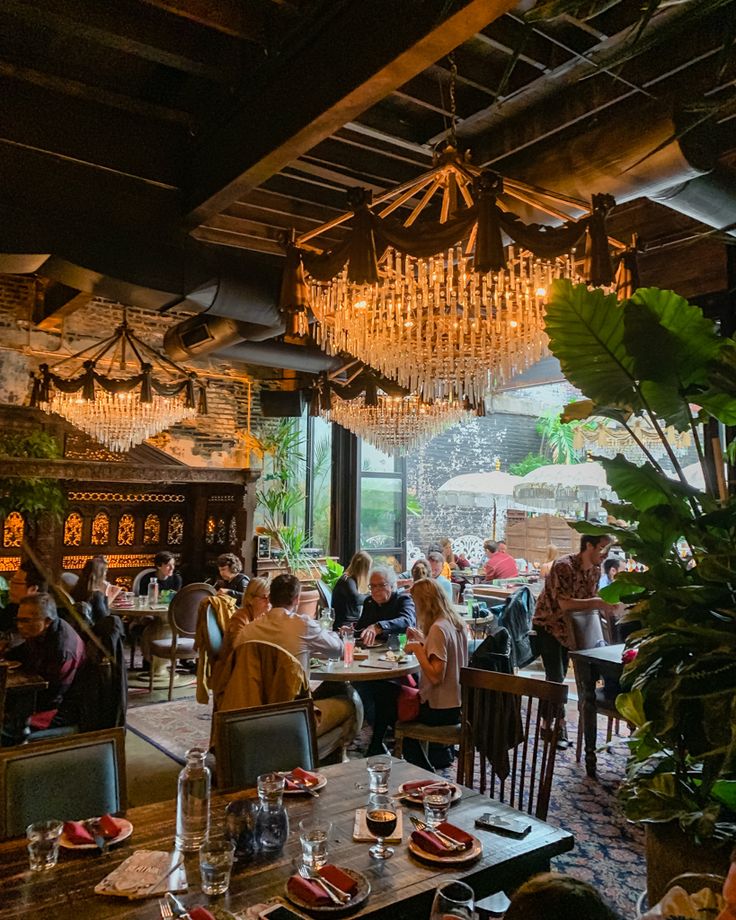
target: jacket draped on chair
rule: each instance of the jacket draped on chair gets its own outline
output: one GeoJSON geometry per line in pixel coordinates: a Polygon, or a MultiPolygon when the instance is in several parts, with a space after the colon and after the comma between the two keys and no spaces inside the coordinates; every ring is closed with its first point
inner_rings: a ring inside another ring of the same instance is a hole
{"type": "Polygon", "coordinates": [[[215,680],[215,666],[217,662],[212,660],[209,653],[209,645],[207,633],[207,620],[206,616],[208,605],[214,612],[218,627],[224,636],[230,620],[236,611],[236,602],[234,598],[226,595],[218,595],[203,598],[199,606],[194,648],[200,652],[197,661],[197,668],[196,699],[198,703],[208,704],[210,689],[216,694],[220,682],[215,680]]]}

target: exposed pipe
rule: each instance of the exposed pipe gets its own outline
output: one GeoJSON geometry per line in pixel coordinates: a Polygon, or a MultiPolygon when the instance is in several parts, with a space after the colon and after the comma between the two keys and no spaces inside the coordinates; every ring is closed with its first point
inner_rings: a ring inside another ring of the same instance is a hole
{"type": "Polygon", "coordinates": [[[244,340],[259,342],[284,333],[285,327],[283,323],[269,326],[246,322],[209,313],[188,318],[167,330],[164,337],[164,349],[169,357],[178,362],[205,355],[244,340]]]}
{"type": "Polygon", "coordinates": [[[652,199],[705,224],[717,228],[736,238],[736,182],[733,173],[719,167],[709,174],[650,195],[652,199]]]}
{"type": "Polygon", "coordinates": [[[338,357],[331,357],[315,347],[290,345],[282,342],[262,343],[241,342],[218,350],[216,355],[223,358],[266,367],[288,369],[311,374],[337,370],[345,362],[338,357]]]}

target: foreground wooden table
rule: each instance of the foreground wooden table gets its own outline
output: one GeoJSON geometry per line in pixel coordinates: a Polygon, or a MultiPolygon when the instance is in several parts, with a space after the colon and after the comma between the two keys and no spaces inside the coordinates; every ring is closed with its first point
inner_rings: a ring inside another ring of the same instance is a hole
{"type": "MultiPolygon", "coordinates": [[[[186,867],[191,892],[180,898],[190,907],[211,902],[236,912],[283,893],[286,880],[295,870],[301,851],[296,826],[299,819],[314,813],[328,815],[333,822],[330,859],[366,874],[373,890],[364,907],[353,916],[380,920],[428,917],[435,887],[448,878],[462,878],[472,886],[477,898],[515,886],[535,872],[547,870],[551,857],[573,849],[573,835],[532,818],[532,833],[519,840],[477,830],[485,848],[482,857],[471,865],[450,867],[424,865],[410,856],[406,843],[411,826],[407,814],[421,812],[405,808],[404,840],[391,860],[380,862],[369,857],[369,843],[353,843],[352,834],[355,808],[365,805],[367,793],[354,787],[367,781],[364,760],[322,768],[329,781],[318,798],[285,797],[292,830],[282,856],[267,860],[258,858],[234,871],[229,893],[210,900],[200,892],[197,856],[187,856],[186,867]]],[[[159,920],[158,900],[132,901],[94,895],[94,885],[136,849],[173,850],[175,803],[171,801],[129,810],[128,817],[135,827],[132,838],[107,853],[62,851],[57,868],[41,873],[29,873],[25,840],[14,839],[0,844],[0,877],[3,881],[0,915],[3,920],[22,916],[31,920],[79,920],[83,918],[159,920]]],[[[474,819],[484,811],[515,813],[510,809],[466,788],[460,801],[452,808],[451,821],[472,832],[474,819]]],[[[403,782],[431,775],[399,760],[392,769],[391,791],[403,782]]],[[[225,803],[248,793],[215,796],[212,811],[213,826],[222,826],[225,803]]]]}
{"type": "Polygon", "coordinates": [[[619,679],[623,671],[622,657],[624,643],[596,648],[571,652],[580,706],[580,714],[583,724],[586,772],[589,777],[595,778],[597,767],[597,726],[596,683],[601,676],[619,679]]]}

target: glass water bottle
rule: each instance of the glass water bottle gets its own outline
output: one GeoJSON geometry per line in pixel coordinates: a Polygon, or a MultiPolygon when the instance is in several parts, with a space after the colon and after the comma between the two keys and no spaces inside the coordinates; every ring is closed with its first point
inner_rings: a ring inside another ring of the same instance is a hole
{"type": "Polygon", "coordinates": [[[158,603],[159,597],[159,586],[157,577],[152,577],[149,582],[148,586],[147,595],[148,607],[151,608],[155,607],[158,603]]]}
{"type": "Polygon", "coordinates": [[[261,852],[268,854],[275,854],[281,852],[288,838],[289,832],[288,815],[283,805],[284,777],[274,773],[260,775],[257,780],[259,800],[259,810],[256,821],[256,835],[261,852]]]}
{"type": "Polygon", "coordinates": [[[199,748],[193,748],[186,752],[186,765],[179,774],[178,785],[175,844],[177,849],[187,852],[196,851],[208,836],[210,820],[211,774],[205,763],[206,752],[199,748]]]}

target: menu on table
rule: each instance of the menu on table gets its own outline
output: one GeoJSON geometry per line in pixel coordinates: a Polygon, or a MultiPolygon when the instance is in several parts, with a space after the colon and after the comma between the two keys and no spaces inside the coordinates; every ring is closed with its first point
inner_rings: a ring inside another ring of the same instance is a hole
{"type": "Polygon", "coordinates": [[[183,892],[187,890],[187,878],[184,865],[179,865],[183,860],[182,854],[177,851],[169,852],[139,850],[135,852],[105,877],[94,889],[97,894],[120,896],[135,899],[163,895],[166,891],[183,892]]]}

